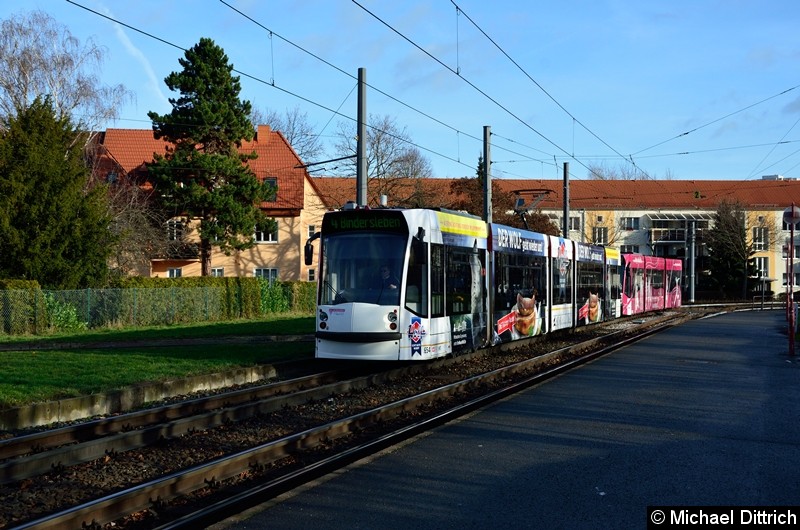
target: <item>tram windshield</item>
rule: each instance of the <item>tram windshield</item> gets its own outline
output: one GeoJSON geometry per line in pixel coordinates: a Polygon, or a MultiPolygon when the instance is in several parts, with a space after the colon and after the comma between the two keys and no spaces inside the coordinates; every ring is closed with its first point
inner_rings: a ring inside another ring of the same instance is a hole
{"type": "Polygon", "coordinates": [[[350,233],[336,233],[327,237],[323,237],[320,298],[320,304],[328,305],[352,302],[358,302],[383,305],[399,305],[403,267],[407,238],[402,234],[386,233],[359,232],[354,234],[350,233]]]}

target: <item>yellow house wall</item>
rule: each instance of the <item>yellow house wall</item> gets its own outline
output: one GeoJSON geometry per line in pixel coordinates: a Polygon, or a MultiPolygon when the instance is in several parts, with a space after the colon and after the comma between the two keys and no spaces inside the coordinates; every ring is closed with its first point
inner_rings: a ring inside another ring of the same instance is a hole
{"type": "MultiPolygon", "coordinates": [[[[211,268],[224,268],[224,276],[253,277],[255,268],[277,268],[279,281],[307,281],[309,276],[309,269],[316,269],[316,263],[309,267],[304,264],[303,249],[308,236],[309,226],[314,225],[318,231],[325,208],[308,179],[304,179],[304,205],[299,216],[274,218],[278,225],[278,242],[258,243],[248,250],[234,252],[229,257],[214,247],[211,258],[211,268]]],[[[190,261],[172,260],[152,261],[150,275],[154,277],[167,277],[169,268],[181,268],[181,277],[201,276],[201,264],[199,260],[190,261]]],[[[190,231],[190,240],[197,241],[196,231],[190,231]]],[[[315,262],[318,255],[318,242],[315,243],[315,262]]]]}
{"type": "MultiPolygon", "coordinates": [[[[602,210],[586,209],[582,211],[577,211],[577,217],[584,216],[583,231],[584,242],[592,242],[593,232],[593,228],[607,228],[607,235],[609,239],[608,244],[613,245],[615,242],[616,211],[612,210],[602,210]],[[602,221],[597,220],[598,216],[602,217],[602,221]]],[[[575,211],[570,211],[570,217],[576,216],[575,211]]]]}
{"type": "Polygon", "coordinates": [[[304,207],[301,213],[301,227],[299,252],[300,280],[309,280],[309,270],[314,269],[314,281],[318,277],[317,272],[319,253],[319,238],[312,243],[314,250],[312,265],[306,266],[303,256],[303,252],[305,244],[309,236],[309,227],[313,226],[316,232],[321,229],[322,217],[327,209],[308,178],[304,179],[304,207]]]}
{"type": "Polygon", "coordinates": [[[767,250],[755,252],[753,258],[764,257],[768,257],[768,269],[767,273],[768,277],[779,280],[772,285],[773,290],[780,288],[782,275],[784,274],[786,267],[782,252],[783,238],[781,237],[782,219],[782,211],[777,213],[773,210],[752,210],[747,212],[746,217],[748,223],[747,229],[747,240],[750,241],[752,237],[752,227],[759,226],[758,217],[763,216],[765,225],[769,228],[770,247],[767,250]]]}

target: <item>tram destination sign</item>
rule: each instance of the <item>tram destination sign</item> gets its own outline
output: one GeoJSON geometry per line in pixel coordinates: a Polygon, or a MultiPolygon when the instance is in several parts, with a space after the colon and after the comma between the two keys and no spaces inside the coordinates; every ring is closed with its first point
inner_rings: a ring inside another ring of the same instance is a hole
{"type": "Polygon", "coordinates": [[[407,224],[401,212],[382,210],[354,210],[350,211],[329,212],[323,217],[322,230],[323,234],[334,232],[348,232],[371,231],[392,232],[407,233],[407,224]]]}

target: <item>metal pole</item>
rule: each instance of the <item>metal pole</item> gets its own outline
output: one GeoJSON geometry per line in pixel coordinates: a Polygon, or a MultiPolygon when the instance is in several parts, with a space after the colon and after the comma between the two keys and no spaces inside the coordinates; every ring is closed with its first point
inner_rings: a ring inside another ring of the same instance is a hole
{"type": "MultiPolygon", "coordinates": [[[[491,130],[491,126],[484,126],[483,132],[484,137],[484,221],[488,224],[492,224],[492,192],[491,169],[491,151],[490,146],[491,130]]],[[[484,287],[486,290],[487,315],[491,313],[494,306],[494,291],[492,287],[492,279],[494,275],[494,268],[492,252],[485,252],[485,264],[486,270],[484,276],[484,287]]],[[[485,339],[487,344],[491,344],[494,324],[488,319],[483,319],[486,323],[486,332],[485,339]]]]}
{"type": "Polygon", "coordinates": [[[564,162],[563,185],[564,189],[563,216],[562,231],[564,239],[569,237],[569,166],[569,162],[564,162]]]}
{"type": "Polygon", "coordinates": [[[788,323],[789,315],[789,303],[790,299],[789,294],[789,274],[790,268],[789,264],[790,252],[790,246],[787,241],[786,250],[786,256],[784,265],[786,273],[785,288],[785,317],[788,323]]]}
{"type": "Polygon", "coordinates": [[[794,298],[793,266],[794,258],[794,245],[795,205],[792,201],[791,209],[792,213],[791,217],[790,232],[790,256],[789,281],[788,279],[790,301],[789,304],[789,328],[788,332],[789,336],[789,355],[794,356],[795,317],[794,298]]]}
{"type": "Polygon", "coordinates": [[[358,75],[357,130],[356,162],[357,161],[356,175],[357,197],[357,207],[362,208],[367,205],[367,167],[366,146],[367,142],[366,109],[366,68],[358,68],[358,75]]]}
{"type": "Polygon", "coordinates": [[[695,279],[696,257],[695,247],[696,237],[696,224],[693,219],[690,223],[689,250],[689,303],[695,303],[695,279]]]}
{"type": "Polygon", "coordinates": [[[484,206],[483,217],[485,222],[490,223],[492,222],[492,197],[491,174],[491,151],[490,146],[491,126],[484,126],[483,130],[484,132],[483,142],[484,150],[484,180],[483,184],[484,198],[484,206]]]}

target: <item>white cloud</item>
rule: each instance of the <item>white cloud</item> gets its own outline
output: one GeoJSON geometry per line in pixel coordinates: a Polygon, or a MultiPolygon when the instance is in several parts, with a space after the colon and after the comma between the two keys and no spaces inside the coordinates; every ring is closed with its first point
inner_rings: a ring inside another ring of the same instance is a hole
{"type": "MultiPolygon", "coordinates": [[[[167,109],[171,108],[168,98],[161,90],[163,81],[158,78],[151,63],[145,54],[134,45],[121,25],[114,23],[114,30],[117,38],[124,48],[141,66],[144,71],[147,80],[146,85],[147,90],[159,104],[167,109]]],[[[109,9],[104,6],[102,9],[110,18],[115,18],[109,9]]]]}

